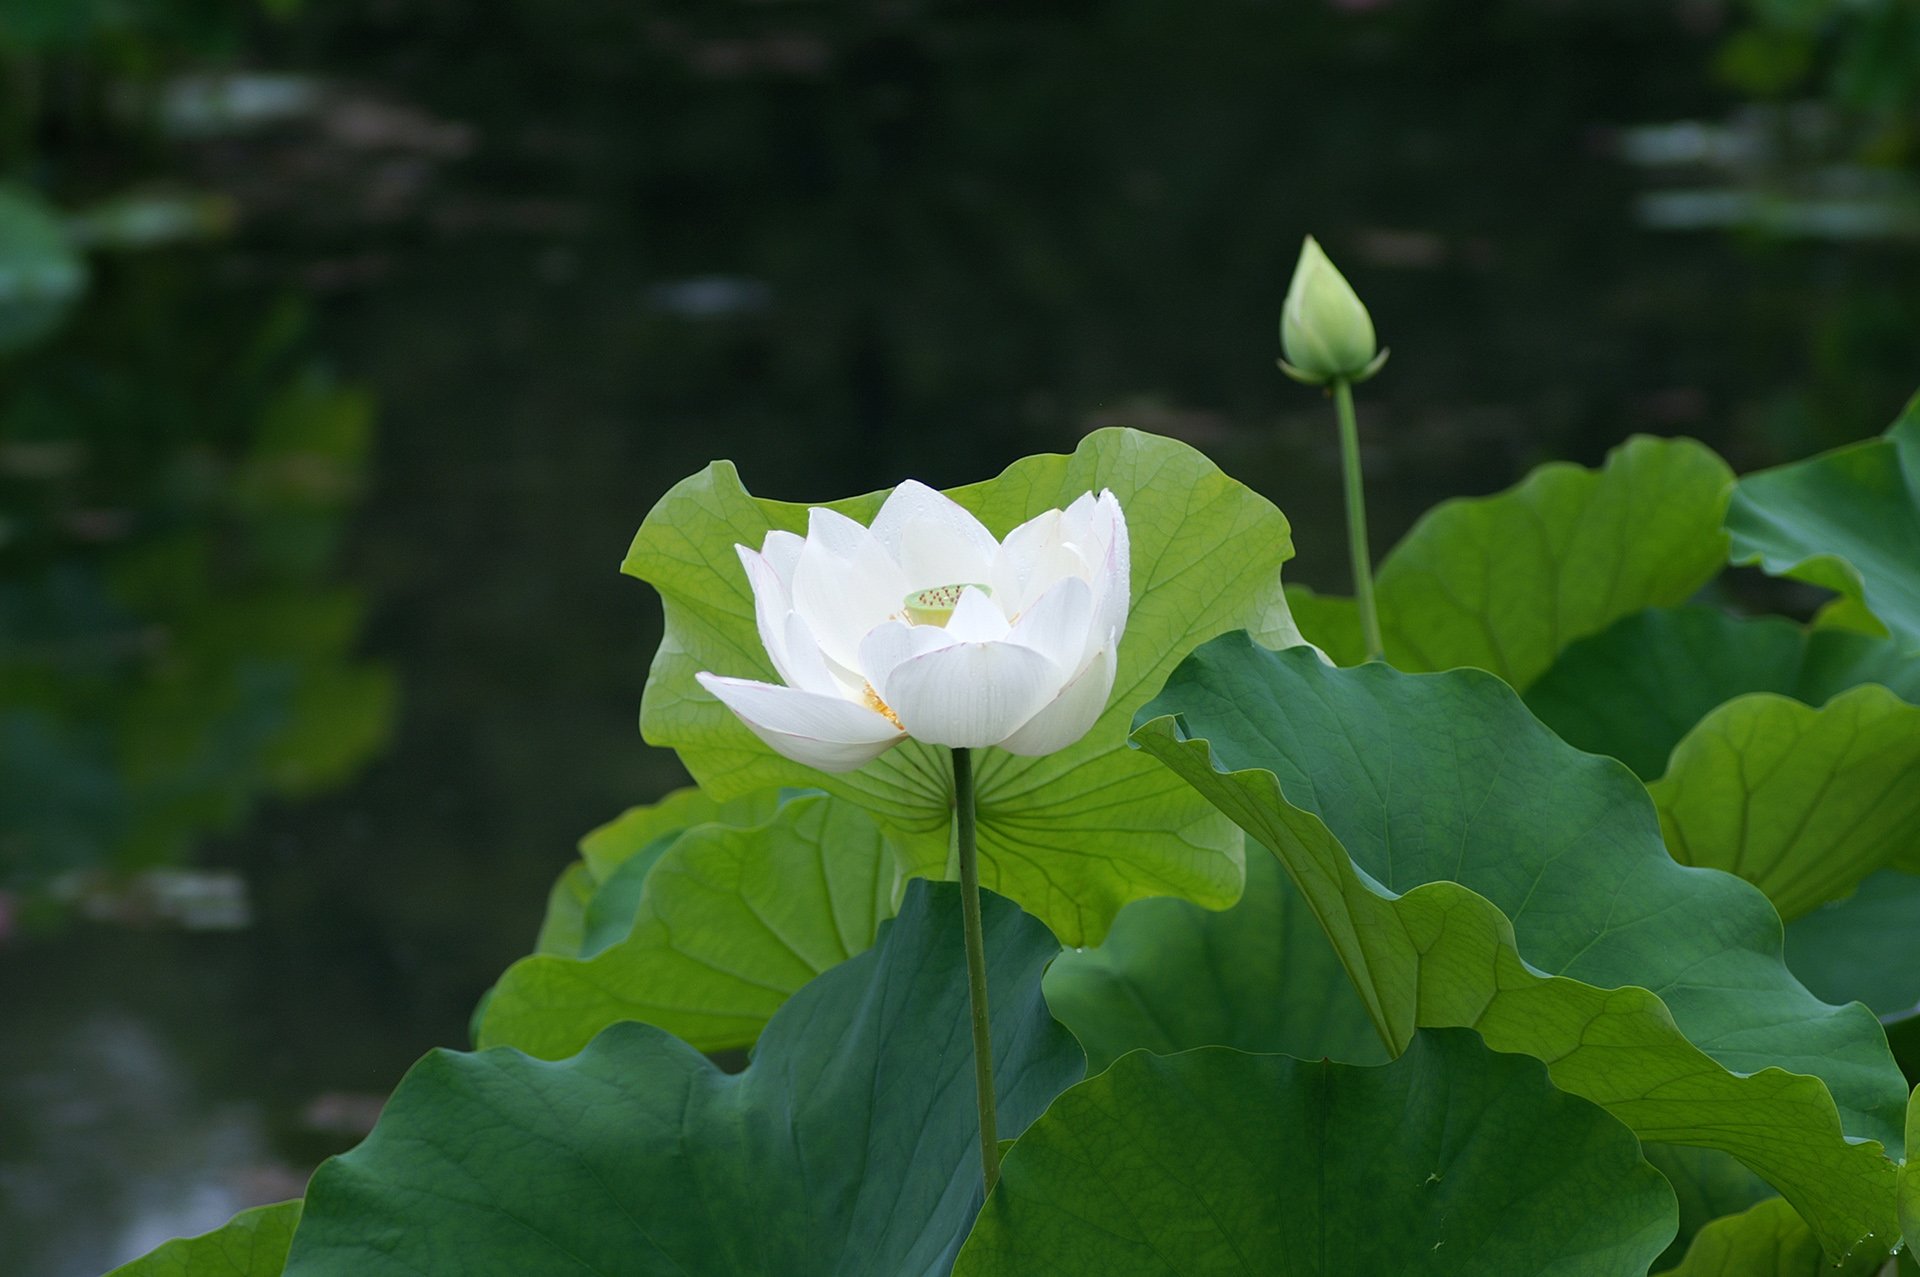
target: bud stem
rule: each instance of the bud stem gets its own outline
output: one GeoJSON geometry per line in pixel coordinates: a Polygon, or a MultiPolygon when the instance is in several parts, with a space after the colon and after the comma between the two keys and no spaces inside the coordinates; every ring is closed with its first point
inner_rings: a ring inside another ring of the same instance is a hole
{"type": "Polygon", "coordinates": [[[1363,484],[1356,418],[1350,381],[1343,377],[1331,382],[1339,423],[1347,521],[1354,591],[1369,661],[1384,659],[1384,649],[1374,595],[1371,562],[1368,546],[1363,484]]]}
{"type": "Polygon", "coordinates": [[[987,982],[980,898],[972,760],[967,748],[951,750],[955,791],[955,832],[962,899],[964,938],[969,989],[981,1156],[985,1189],[990,1194],[999,1179],[999,1146],[997,1136],[987,982]]]}

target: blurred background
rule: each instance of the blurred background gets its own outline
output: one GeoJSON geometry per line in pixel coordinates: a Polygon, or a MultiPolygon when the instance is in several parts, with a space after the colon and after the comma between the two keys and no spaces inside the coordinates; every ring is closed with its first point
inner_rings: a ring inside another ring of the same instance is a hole
{"type": "Polygon", "coordinates": [[[532,941],[546,888],[581,832],[682,779],[634,728],[659,605],[616,566],[648,506],[677,478],[726,455],[762,495],[819,500],[915,477],[951,485],[1116,422],[1188,439],[1287,510],[1300,548],[1292,579],[1344,591],[1335,440],[1327,404],[1274,371],[1277,314],[1302,233],[1317,233],[1369,304],[1393,360],[1360,394],[1378,549],[1438,498],[1496,490],[1552,456],[1592,463],[1632,431],[1696,435],[1748,470],[1880,431],[1920,382],[1920,5],[1903,0],[1044,0],[1023,4],[777,0],[0,0],[0,1269],[20,1277],[85,1277],[245,1206],[296,1194],[316,1161],[355,1142],[409,1061],[434,1044],[462,1044],[473,1000],[532,941]]]}

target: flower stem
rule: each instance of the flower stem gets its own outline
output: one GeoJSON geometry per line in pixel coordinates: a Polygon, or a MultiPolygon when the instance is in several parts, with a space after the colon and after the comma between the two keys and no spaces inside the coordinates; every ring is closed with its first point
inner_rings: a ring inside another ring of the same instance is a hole
{"type": "Polygon", "coordinates": [[[986,1191],[991,1193],[999,1177],[999,1146],[997,1138],[986,967],[981,915],[972,760],[967,748],[952,749],[955,790],[955,823],[970,1004],[982,1166],[986,1191]]]}
{"type": "Polygon", "coordinates": [[[1339,422],[1346,509],[1354,591],[1369,660],[1383,660],[1384,649],[1374,595],[1370,553],[1368,547],[1363,485],[1356,419],[1350,383],[1343,377],[1332,382],[1339,422]]]}

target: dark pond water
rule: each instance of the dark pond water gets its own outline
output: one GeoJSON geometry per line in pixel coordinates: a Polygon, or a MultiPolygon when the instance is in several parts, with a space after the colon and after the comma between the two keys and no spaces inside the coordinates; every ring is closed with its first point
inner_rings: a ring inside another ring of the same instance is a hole
{"type": "Polygon", "coordinates": [[[1910,118],[1911,83],[1825,77],[1849,47],[1813,41],[1804,77],[1774,65],[1798,36],[1751,40],[1727,5],[1583,1],[767,6],[359,2],[278,19],[189,5],[152,29],[79,5],[0,31],[7,80],[6,173],[94,229],[89,289],[50,336],[0,357],[0,1061],[0,1269],[26,1277],[88,1277],[168,1237],[297,1192],[315,1161],[352,1143],[407,1064],[432,1045],[461,1044],[473,1000],[531,941],[546,887],[582,831],[681,780],[633,726],[659,608],[617,565],[635,526],[669,483],[723,455],[766,495],[824,499],[914,476],[953,484],[1118,422],[1190,439],[1294,518],[1298,580],[1342,589],[1336,453],[1327,406],[1274,372],[1276,314],[1301,234],[1315,231],[1368,299],[1393,361],[1361,397],[1379,548],[1440,497],[1494,490],[1549,456],[1592,462],[1632,431],[1696,434],[1748,469],[1878,431],[1920,380],[1915,161],[1886,120],[1910,118]]]}

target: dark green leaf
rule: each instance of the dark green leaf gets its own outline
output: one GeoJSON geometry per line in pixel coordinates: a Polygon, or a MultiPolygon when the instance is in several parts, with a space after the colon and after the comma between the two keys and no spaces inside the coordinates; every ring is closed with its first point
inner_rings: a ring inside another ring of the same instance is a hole
{"type": "Polygon", "coordinates": [[[1045,989],[1053,1014],[1078,1037],[1095,1072],[1135,1047],[1165,1054],[1210,1045],[1370,1064],[1386,1060],[1386,1049],[1321,929],[1273,857],[1262,852],[1248,859],[1246,892],[1235,906],[1217,913],[1180,900],[1147,900],[1126,907],[1099,948],[1064,954],[1048,972],[1045,989]]]}
{"type": "Polygon", "coordinates": [[[1601,1103],[1647,1139],[1729,1151],[1802,1207],[1836,1256],[1870,1237],[1889,1245],[1892,1166],[1875,1140],[1898,1148],[1903,1087],[1878,1025],[1863,1007],[1830,1008],[1807,994],[1782,965],[1779,920],[1757,890],[1728,876],[1684,869],[1667,856],[1646,791],[1617,763],[1578,752],[1551,736],[1500,681],[1470,671],[1411,677],[1379,664],[1337,671],[1303,651],[1272,653],[1234,635],[1207,645],[1181,666],[1148,712],[1179,716],[1153,719],[1134,736],[1277,854],[1310,902],[1384,1036],[1405,1043],[1417,1026],[1474,1026],[1497,1049],[1527,1052],[1549,1062],[1558,1086],[1601,1103]]]}
{"type": "Polygon", "coordinates": [[[1916,396],[1882,438],[1833,450],[1798,463],[1748,475],[1740,480],[1726,517],[1734,560],[1829,588],[1863,603],[1909,651],[1920,646],[1920,396],[1916,396]]]}
{"type": "Polygon", "coordinates": [[[1166,1058],[1138,1052],[1062,1095],[1010,1153],[1001,1182],[955,1267],[956,1277],[1219,1277],[1348,1277],[1351,1273],[1418,1277],[1563,1274],[1640,1277],[1674,1232],[1674,1197],[1627,1130],[1596,1106],[1555,1090],[1537,1060],[1490,1052],[1471,1032],[1442,1030],[1418,1034],[1400,1059],[1374,1069],[1207,1048],[1166,1058]]]}
{"type": "MultiPolygon", "coordinates": [[[[875,946],[804,987],[772,1019],[746,1072],[726,1076],[689,1047],[650,1025],[615,1024],[579,1055],[556,1064],[501,1048],[476,1054],[434,1051],[408,1074],[365,1143],[316,1172],[287,1272],[293,1277],[416,1277],[420,1274],[620,1273],[629,1277],[824,1273],[893,1277],[945,1273],[982,1200],[958,887],[917,881],[875,946]]],[[[1083,1075],[1082,1053],[1047,1013],[1039,980],[1059,946],[1043,925],[991,895],[983,903],[1002,1134],[1017,1137],[1060,1091],[1083,1075]]]]}
{"type": "Polygon", "coordinates": [[[1911,703],[1920,703],[1920,661],[1905,658],[1891,641],[1833,629],[1808,629],[1781,618],[1742,619],[1707,606],[1643,610],[1569,646],[1549,671],[1525,692],[1527,706],[1562,738],[1586,751],[1618,757],[1646,781],[1663,775],[1673,747],[1714,708],[1744,693],[1770,692],[1818,707],[1840,692],[1864,683],[1880,683],[1911,703]]]}

